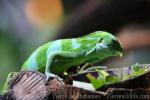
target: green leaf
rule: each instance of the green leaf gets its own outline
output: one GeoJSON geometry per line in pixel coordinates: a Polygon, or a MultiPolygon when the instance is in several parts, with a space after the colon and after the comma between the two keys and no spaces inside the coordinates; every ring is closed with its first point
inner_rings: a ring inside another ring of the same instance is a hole
{"type": "Polygon", "coordinates": [[[102,78],[100,79],[101,78],[97,79],[93,76],[91,74],[87,74],[87,77],[90,81],[95,89],[97,89],[105,84],[105,79],[102,78]]]}
{"type": "Polygon", "coordinates": [[[111,75],[106,72],[103,70],[97,70],[98,74],[99,72],[99,77],[103,77],[105,80],[105,84],[108,84],[118,82],[120,80],[117,76],[111,75]]]}
{"type": "Polygon", "coordinates": [[[5,84],[3,89],[3,93],[6,93],[8,91],[8,87],[9,83],[12,79],[14,77],[17,75],[17,72],[12,72],[8,74],[5,84]]]}
{"type": "Polygon", "coordinates": [[[132,71],[137,71],[141,68],[140,67],[138,63],[136,64],[131,66],[131,68],[134,70],[132,71]]]}
{"type": "Polygon", "coordinates": [[[130,75],[126,76],[123,80],[124,80],[135,77],[139,76],[143,74],[147,71],[148,71],[148,68],[145,66],[144,68],[140,68],[140,65],[138,64],[133,65],[131,66],[132,72],[130,75]]]}
{"type": "Polygon", "coordinates": [[[106,77],[106,84],[116,83],[117,82],[121,80],[119,78],[115,76],[110,75],[106,77]]]}
{"type": "Polygon", "coordinates": [[[129,75],[129,79],[130,78],[134,77],[139,76],[145,73],[145,69],[140,69],[138,70],[133,72],[129,75]]]}
{"type": "Polygon", "coordinates": [[[103,70],[95,70],[98,72],[99,76],[96,78],[90,74],[87,74],[87,76],[90,81],[94,87],[96,89],[97,89],[107,84],[109,84],[114,83],[119,81],[119,78],[115,76],[109,74],[103,70]]]}
{"type": "Polygon", "coordinates": [[[99,77],[100,75],[103,76],[105,79],[109,74],[103,70],[99,70],[97,69],[95,70],[99,73],[99,77]]]}

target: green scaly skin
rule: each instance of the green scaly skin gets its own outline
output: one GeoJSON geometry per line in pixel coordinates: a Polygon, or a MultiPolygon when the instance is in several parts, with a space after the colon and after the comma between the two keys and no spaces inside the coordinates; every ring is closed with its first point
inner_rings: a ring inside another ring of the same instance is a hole
{"type": "Polygon", "coordinates": [[[49,42],[48,43],[41,46],[31,54],[31,55],[22,66],[22,70],[29,70],[38,71],[46,74],[47,77],[58,77],[54,74],[59,74],[65,71],[69,68],[73,66],[77,66],[82,64],[85,63],[95,63],[108,57],[113,56],[122,56],[122,50],[123,52],[122,46],[116,37],[115,37],[109,33],[102,31],[97,31],[83,37],[67,39],[62,39],[49,42]]]}

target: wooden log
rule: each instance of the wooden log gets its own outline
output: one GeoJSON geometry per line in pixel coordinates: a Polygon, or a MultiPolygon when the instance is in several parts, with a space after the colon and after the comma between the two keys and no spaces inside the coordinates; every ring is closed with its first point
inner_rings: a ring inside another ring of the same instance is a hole
{"type": "MultiPolygon", "coordinates": [[[[19,73],[18,74],[10,83],[9,88],[7,95],[11,94],[11,96],[10,96],[12,99],[19,100],[42,100],[46,97],[47,93],[47,90],[45,85],[46,83],[46,77],[42,74],[38,72],[28,71],[23,71],[19,73]]],[[[5,96],[8,97],[9,97],[9,96],[5,96]]]]}
{"type": "Polygon", "coordinates": [[[8,92],[4,94],[4,95],[0,97],[0,100],[85,100],[83,99],[92,100],[100,100],[98,99],[107,100],[113,100],[111,99],[118,100],[129,100],[127,99],[136,100],[149,100],[150,98],[150,92],[149,88],[150,80],[150,72],[148,72],[144,74],[134,78],[114,84],[108,85],[103,87],[97,91],[87,90],[81,88],[75,87],[71,85],[64,85],[55,78],[50,78],[46,83],[46,76],[41,73],[34,71],[22,71],[18,73],[15,78],[13,78],[9,85],[8,92]]]}

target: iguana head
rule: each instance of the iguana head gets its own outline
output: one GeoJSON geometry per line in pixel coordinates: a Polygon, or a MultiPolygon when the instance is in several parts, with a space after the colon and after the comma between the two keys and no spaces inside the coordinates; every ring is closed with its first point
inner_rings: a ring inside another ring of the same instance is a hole
{"type": "Polygon", "coordinates": [[[104,55],[118,56],[122,56],[123,49],[122,45],[118,39],[114,36],[111,34],[107,32],[99,31],[97,31],[96,34],[99,35],[100,39],[99,40],[96,44],[95,46],[96,50],[96,52],[99,52],[97,53],[102,54],[103,51],[104,55]]]}
{"type": "Polygon", "coordinates": [[[99,61],[105,58],[112,56],[120,56],[122,57],[123,48],[121,44],[117,38],[111,34],[107,32],[101,31],[97,31],[93,33],[92,33],[94,37],[97,37],[97,40],[94,47],[93,51],[91,51],[91,54],[94,59],[98,59],[96,61],[100,60],[99,61]]]}

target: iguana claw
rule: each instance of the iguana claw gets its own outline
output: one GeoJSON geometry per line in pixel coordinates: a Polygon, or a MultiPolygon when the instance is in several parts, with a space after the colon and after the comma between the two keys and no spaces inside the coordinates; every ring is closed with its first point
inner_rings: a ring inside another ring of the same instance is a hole
{"type": "Polygon", "coordinates": [[[46,80],[48,81],[49,78],[57,78],[57,79],[60,83],[64,85],[65,83],[64,84],[63,79],[56,75],[51,73],[46,73],[46,78],[47,76],[46,80]]]}

